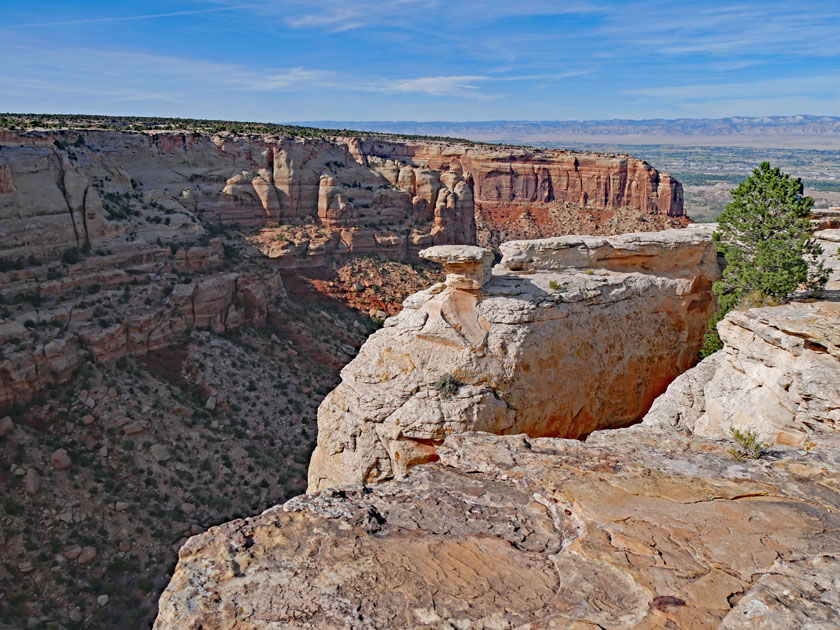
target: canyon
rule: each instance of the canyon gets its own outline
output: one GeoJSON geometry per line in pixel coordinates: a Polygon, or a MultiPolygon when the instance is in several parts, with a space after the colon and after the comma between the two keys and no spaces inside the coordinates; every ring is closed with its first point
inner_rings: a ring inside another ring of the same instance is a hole
{"type": "MultiPolygon", "coordinates": [[[[481,248],[435,247],[421,254],[446,265],[447,282],[410,297],[403,312],[368,340],[319,409],[319,419],[340,417],[332,410],[351,395],[345,424],[320,423],[319,448],[344,439],[342,453],[371,439],[381,443],[374,466],[352,455],[327,468],[315,453],[310,468],[310,492],[249,518],[229,522],[190,539],[180,551],[178,567],[162,596],[155,629],[380,628],[549,629],[572,628],[777,629],[834,628],[840,623],[837,574],[840,551],[840,435],[837,431],[840,374],[838,229],[819,232],[834,274],[824,293],[780,306],[731,312],[718,326],[725,347],[674,379],[637,424],[621,429],[620,409],[609,408],[583,440],[529,435],[534,427],[487,423],[496,403],[466,382],[449,394],[474,407],[464,415],[431,388],[435,373],[406,387],[424,335],[461,342],[438,352],[420,366],[438,372],[467,364],[461,379],[493,373],[499,360],[480,336],[494,337],[492,312],[515,313],[503,338],[522,344],[511,354],[520,362],[539,358],[542,346],[526,342],[542,322],[526,315],[540,309],[521,297],[518,310],[458,306],[458,292],[491,302],[523,291],[500,291],[506,280],[545,285],[538,273],[565,274],[563,286],[604,296],[585,281],[615,265],[636,296],[656,302],[656,283],[686,282],[704,256],[684,256],[704,235],[691,228],[671,234],[625,235],[608,239],[564,238],[505,244],[506,257],[491,273],[489,256],[481,248]],[[378,430],[390,420],[389,409],[408,395],[417,398],[400,418],[412,430],[438,431],[433,457],[396,458],[399,430],[378,430]],[[733,439],[734,429],[754,433],[757,452],[745,448],[751,441],[733,439]],[[390,463],[393,479],[377,483],[365,473],[385,471],[390,463]],[[634,267],[653,277],[645,289],[633,281],[634,267]],[[388,359],[375,368],[365,359],[368,349],[388,359]]],[[[602,323],[605,337],[617,338],[603,353],[621,358],[638,344],[653,344],[661,328],[630,326],[638,337],[622,337],[618,327],[602,323]]],[[[553,399],[554,388],[537,382],[520,396],[516,414],[546,414],[566,401],[553,399]]],[[[586,382],[592,368],[604,370],[590,356],[585,367],[565,370],[593,401],[601,391],[586,382]]],[[[596,300],[585,317],[570,315],[565,332],[600,308],[596,300]]],[[[624,304],[605,300],[620,323],[624,304]]],[[[631,380],[635,375],[619,364],[613,370],[631,380]]]]}
{"type": "Polygon", "coordinates": [[[157,599],[172,574],[178,551],[192,534],[287,501],[306,490],[307,465],[316,441],[316,409],[326,394],[338,385],[338,371],[355,356],[364,341],[410,295],[444,279],[438,268],[418,256],[427,247],[484,244],[499,249],[481,222],[480,207],[522,211],[522,236],[683,226],[678,183],[633,158],[416,139],[328,133],[292,128],[267,133],[236,132],[203,128],[113,130],[77,116],[74,128],[5,128],[0,131],[0,482],[4,492],[0,506],[0,627],[148,627],[157,613],[157,599]]]}
{"type": "Polygon", "coordinates": [[[820,218],[820,233],[834,277],[821,299],[733,314],[721,324],[724,351],[692,368],[713,303],[711,285],[720,272],[708,226],[686,226],[680,183],[631,157],[346,133],[244,133],[198,128],[119,131],[80,125],[77,129],[0,130],[0,485],[3,489],[0,546],[0,626],[118,627],[195,628],[344,627],[513,628],[750,627],[757,620],[786,628],[815,620],[827,627],[836,622],[837,442],[837,231],[833,215],[820,218]],[[734,458],[729,427],[757,430],[768,451],[758,460],[734,458]]]}
{"type": "MultiPolygon", "coordinates": [[[[389,141],[359,137],[307,138],[164,132],[141,133],[86,129],[75,131],[0,131],[0,247],[5,268],[0,296],[12,308],[0,323],[0,340],[18,346],[0,361],[0,410],[28,400],[47,383],[64,382],[87,355],[97,360],[161,349],[191,327],[208,327],[221,331],[266,321],[283,292],[279,271],[323,267],[338,257],[376,256],[416,262],[418,250],[434,244],[476,244],[476,216],[497,236],[501,229],[483,214],[517,206],[519,213],[536,215],[557,203],[573,204],[580,218],[618,211],[641,214],[651,227],[684,223],[680,183],[633,158],[419,141],[389,141]],[[112,305],[113,317],[103,317],[103,307],[85,310],[86,295],[105,287],[125,291],[124,306],[112,305]],[[235,229],[242,237],[223,241],[221,233],[235,229]]],[[[563,233],[577,227],[571,218],[566,226],[549,222],[540,229],[563,233]]]]}

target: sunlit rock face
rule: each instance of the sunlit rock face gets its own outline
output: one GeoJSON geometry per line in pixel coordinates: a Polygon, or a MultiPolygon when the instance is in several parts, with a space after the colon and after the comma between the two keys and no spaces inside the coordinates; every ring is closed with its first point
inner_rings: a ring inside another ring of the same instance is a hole
{"type": "Polygon", "coordinates": [[[673,383],[666,394],[657,401],[645,422],[663,426],[679,426],[698,435],[722,438],[729,437],[732,429],[755,432],[760,441],[778,444],[806,445],[815,431],[840,429],[840,303],[825,300],[732,312],[718,326],[724,348],[673,383]]]}
{"type": "Polygon", "coordinates": [[[416,164],[421,163],[433,169],[463,176],[472,189],[478,244],[496,247],[503,241],[573,234],[615,234],[643,230],[650,231],[678,227],[688,222],[684,212],[682,185],[666,173],[660,172],[645,162],[626,155],[613,155],[539,149],[528,147],[504,147],[480,145],[455,145],[437,142],[391,141],[366,138],[358,143],[358,152],[416,164]]]}
{"type": "MultiPolygon", "coordinates": [[[[467,431],[426,443],[435,459],[385,483],[343,485],[293,499],[252,518],[232,521],[189,540],[161,600],[155,630],[310,628],[516,628],[522,630],[616,628],[819,630],[839,627],[840,434],[837,429],[839,348],[835,274],[820,299],[729,314],[719,327],[725,348],[675,378],[638,425],[590,433],[585,441],[467,431]],[[738,455],[728,428],[753,429],[766,444],[757,460],[738,455]]],[[[493,354],[493,329],[505,325],[517,330],[518,360],[536,351],[526,340],[552,319],[529,316],[545,308],[523,299],[507,323],[500,323],[483,304],[503,295],[517,300],[523,289],[491,293],[513,271],[541,286],[553,255],[578,268],[597,259],[605,267],[621,265],[626,280],[639,273],[628,267],[658,268],[645,274],[665,283],[688,279],[691,231],[679,248],[667,236],[629,235],[623,247],[601,240],[555,240],[507,247],[504,263],[479,290],[469,287],[484,274],[481,251],[434,248],[425,254],[447,266],[447,282],[410,298],[405,323],[393,318],[375,337],[380,349],[393,349],[387,363],[344,375],[345,381],[333,394],[352,383],[370,414],[392,403],[387,390],[406,391],[405,377],[422,364],[428,372],[466,365],[460,354],[471,343],[476,364],[505,362],[493,354]],[[422,355],[414,347],[424,329],[431,340],[449,339],[449,349],[422,355]],[[662,248],[686,253],[668,274],[661,267],[662,248]],[[464,314],[475,313],[476,326],[458,324],[464,314]],[[447,293],[455,300],[423,308],[447,293]],[[384,343],[395,334],[403,345],[384,343]],[[445,323],[426,328],[437,316],[445,323]]],[[[432,417],[429,409],[455,414],[481,392],[464,383],[444,404],[437,388],[421,383],[411,395],[427,392],[402,418],[432,417]]],[[[532,387],[528,404],[510,410],[535,409],[552,400],[554,389],[532,387]]],[[[356,444],[390,420],[357,425],[356,444]]],[[[581,364],[570,375],[589,393],[587,366],[581,364]]],[[[603,299],[588,302],[594,317],[600,304],[631,309],[603,299]]],[[[660,329],[639,328],[638,344],[652,344],[646,337],[660,329]]],[[[615,344],[625,340],[613,329],[615,344]]]]}
{"type": "Polygon", "coordinates": [[[609,237],[570,237],[503,244],[503,261],[486,275],[486,258],[477,251],[462,252],[455,248],[432,248],[422,253],[446,266],[447,281],[407,298],[404,310],[368,339],[355,359],[342,370],[342,382],[319,407],[319,438],[310,466],[309,491],[316,491],[335,485],[385,480],[437,457],[437,446],[450,434],[474,430],[503,434],[526,433],[532,436],[580,437],[598,429],[625,426],[638,421],[673,379],[693,364],[714,304],[710,285],[719,273],[709,227],[609,237]]]}
{"type": "Polygon", "coordinates": [[[274,234],[261,242],[267,256],[286,259],[289,266],[323,264],[323,254],[377,253],[393,258],[407,258],[426,245],[475,242],[474,202],[471,189],[462,173],[432,169],[424,163],[407,163],[353,151],[353,138],[301,138],[285,136],[244,136],[160,132],[140,133],[86,130],[61,132],[0,132],[0,246],[8,256],[58,257],[66,248],[88,243],[94,248],[106,245],[131,229],[124,217],[114,215],[115,196],[127,194],[151,208],[160,203],[169,210],[170,223],[192,215],[215,225],[268,226],[285,223],[320,226],[322,231],[286,242],[275,242],[274,234]]]}
{"type": "Polygon", "coordinates": [[[839,528],[837,486],[840,445],[837,434],[819,434],[812,452],[783,446],[766,462],[737,462],[723,443],[674,430],[641,426],[593,433],[587,441],[471,433],[448,437],[438,451],[440,462],[417,467],[406,479],[368,486],[348,486],[297,498],[254,517],[226,523],[186,542],[171,581],[162,595],[155,630],[194,630],[298,628],[447,628],[609,628],[746,629],[759,627],[777,630],[836,627],[840,620],[837,580],[839,544],[833,533],[839,528]]]}
{"type": "Polygon", "coordinates": [[[125,231],[126,226],[103,206],[103,194],[138,192],[146,203],[161,203],[177,213],[194,212],[210,221],[251,226],[293,222],[321,225],[333,238],[314,233],[281,245],[266,238],[264,246],[271,257],[283,257],[290,266],[317,263],[325,253],[377,253],[404,258],[431,244],[475,244],[477,239],[498,244],[499,234],[525,238],[574,232],[576,227],[598,228],[590,220],[605,221],[606,230],[662,229],[672,220],[685,221],[680,182],[631,157],[427,141],[384,141],[354,137],[310,138],[162,132],[71,131],[0,132],[0,247],[10,255],[51,256],[85,241],[95,247],[125,231]],[[606,215],[625,208],[633,210],[633,219],[609,227],[606,215]],[[571,213],[549,217],[551,204],[570,204],[571,213]],[[476,235],[476,216],[486,234],[476,235]]]}

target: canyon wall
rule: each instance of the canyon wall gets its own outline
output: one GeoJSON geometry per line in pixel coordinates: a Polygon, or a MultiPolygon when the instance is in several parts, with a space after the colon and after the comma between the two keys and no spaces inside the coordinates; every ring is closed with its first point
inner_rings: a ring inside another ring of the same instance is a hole
{"type": "Polygon", "coordinates": [[[177,341],[191,328],[206,328],[218,332],[234,330],[245,324],[260,326],[276,312],[286,293],[279,273],[243,260],[237,271],[227,269],[223,245],[218,238],[203,245],[199,244],[173,252],[170,248],[154,247],[89,258],[73,264],[56,264],[2,273],[0,295],[8,306],[3,308],[5,317],[0,322],[0,411],[28,400],[49,384],[67,382],[84,361],[104,361],[129,354],[140,355],[165,347],[177,341]]]}
{"type": "Polygon", "coordinates": [[[653,185],[668,180],[640,162],[621,158],[416,141],[375,142],[355,137],[313,138],[172,132],[122,132],[86,129],[54,131],[0,131],[0,298],[0,336],[6,347],[0,358],[0,409],[29,399],[48,383],[65,381],[84,358],[104,359],[163,347],[189,328],[210,326],[220,330],[263,321],[284,292],[277,272],[260,266],[258,250],[282,269],[320,266],[339,255],[377,255],[394,259],[415,259],[420,249],[434,245],[476,242],[476,193],[482,202],[545,204],[562,197],[606,209],[626,204],[664,216],[680,214],[677,184],[653,185]]]}
{"type": "Polygon", "coordinates": [[[694,363],[714,302],[710,286],[720,273],[709,225],[686,229],[605,237],[571,237],[504,243],[502,262],[490,272],[491,253],[478,247],[443,246],[424,250],[420,255],[445,264],[448,280],[407,298],[402,312],[366,341],[356,358],[342,370],[342,383],[320,404],[318,442],[309,468],[309,492],[332,486],[385,480],[438,457],[437,448],[448,434],[477,430],[500,434],[526,433],[532,436],[580,437],[599,429],[624,426],[638,422],[668,383],[694,363]]]}
{"type": "Polygon", "coordinates": [[[687,223],[683,207],[683,192],[681,184],[666,173],[661,173],[645,162],[626,155],[612,155],[541,149],[536,148],[450,145],[443,143],[393,142],[377,139],[366,139],[357,143],[359,154],[374,155],[409,163],[423,163],[434,169],[468,175],[474,195],[479,244],[496,246],[505,241],[571,234],[607,233],[611,234],[641,230],[651,231],[680,226],[687,223]]]}
{"type": "Polygon", "coordinates": [[[427,245],[483,242],[495,244],[510,238],[548,236],[573,232],[652,230],[685,224],[680,183],[631,157],[426,141],[382,141],[355,137],[307,138],[173,132],[140,133],[86,130],[82,131],[0,131],[0,247],[6,256],[55,257],[67,248],[89,243],[93,247],[131,233],[131,216],[125,216],[125,194],[147,206],[165,209],[171,220],[194,215],[207,222],[269,227],[290,223],[306,229],[289,232],[268,231],[256,240],[267,256],[280,259],[288,266],[322,264],[326,254],[373,253],[404,259],[427,245]],[[612,214],[631,213],[618,222],[609,223],[612,214]],[[477,219],[483,232],[476,236],[477,219]]]}
{"type": "Polygon", "coordinates": [[[472,191],[459,174],[406,165],[385,158],[360,156],[360,163],[343,141],[310,138],[210,135],[165,132],[135,133],[85,130],[77,132],[0,132],[0,247],[6,256],[55,257],[67,248],[89,243],[94,249],[132,232],[132,214],[125,211],[128,196],[146,208],[165,210],[170,221],[196,217],[207,223],[259,226],[287,223],[320,227],[319,233],[296,239],[279,238],[266,252],[270,257],[286,257],[290,265],[319,263],[325,248],[331,253],[375,253],[402,259],[412,250],[435,243],[473,242],[475,238],[472,191]]]}

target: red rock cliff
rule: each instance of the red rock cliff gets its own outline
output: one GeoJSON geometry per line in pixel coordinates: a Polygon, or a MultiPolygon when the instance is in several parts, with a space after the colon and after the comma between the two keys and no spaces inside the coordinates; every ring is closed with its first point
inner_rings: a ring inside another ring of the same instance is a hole
{"type": "Polygon", "coordinates": [[[116,195],[134,195],[146,206],[159,204],[180,215],[193,215],[206,221],[256,226],[293,223],[320,226],[321,230],[286,237],[273,233],[259,243],[265,254],[294,266],[320,264],[325,256],[346,253],[376,253],[392,258],[412,257],[420,249],[431,244],[496,244],[514,238],[531,238],[573,233],[606,233],[674,227],[684,223],[681,185],[669,176],[634,158],[536,149],[422,141],[389,141],[349,137],[332,139],[279,136],[206,135],[176,132],[67,131],[47,132],[0,132],[0,246],[8,256],[54,257],[67,248],[89,242],[94,247],[128,231],[124,217],[114,210],[116,195]]]}
{"type": "Polygon", "coordinates": [[[626,155],[609,155],[514,147],[455,145],[436,142],[393,142],[378,140],[366,140],[358,143],[358,154],[381,156],[411,164],[422,164],[439,171],[455,173],[470,182],[474,197],[479,242],[497,245],[504,240],[541,237],[574,233],[618,233],[639,230],[655,230],[687,224],[683,206],[682,185],[666,173],[661,173],[645,162],[626,155]]]}

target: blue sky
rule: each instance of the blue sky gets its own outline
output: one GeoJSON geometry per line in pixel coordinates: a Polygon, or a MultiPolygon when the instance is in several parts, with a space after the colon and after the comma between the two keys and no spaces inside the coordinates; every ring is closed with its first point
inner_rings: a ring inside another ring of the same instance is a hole
{"type": "Polygon", "coordinates": [[[840,0],[728,2],[686,0],[682,2],[570,0],[557,2],[497,0],[482,1],[392,0],[385,2],[323,0],[239,2],[225,0],[116,2],[94,1],[0,0],[3,18],[0,35],[0,111],[158,115],[281,122],[295,120],[533,120],[753,116],[799,114],[840,115],[840,0]]]}

